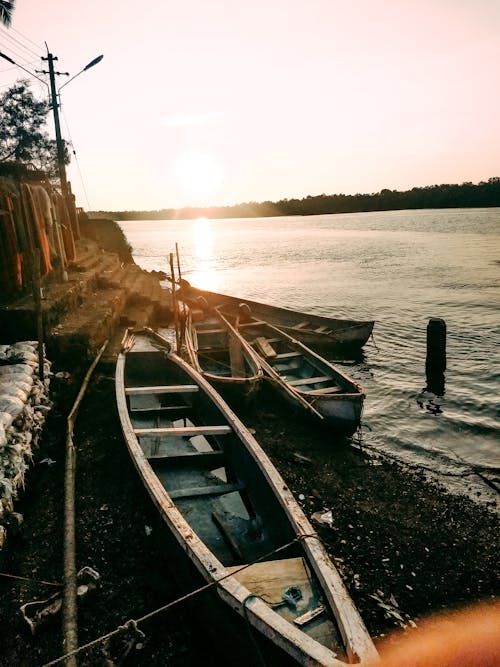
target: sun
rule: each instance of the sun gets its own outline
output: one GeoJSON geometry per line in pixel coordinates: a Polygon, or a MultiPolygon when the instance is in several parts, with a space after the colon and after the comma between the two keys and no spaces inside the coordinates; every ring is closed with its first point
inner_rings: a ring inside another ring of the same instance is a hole
{"type": "Polygon", "coordinates": [[[220,165],[215,158],[207,153],[196,151],[192,151],[182,156],[176,166],[175,170],[177,179],[186,194],[193,196],[200,195],[207,195],[213,193],[221,182],[222,176],[222,170],[220,165]]]}

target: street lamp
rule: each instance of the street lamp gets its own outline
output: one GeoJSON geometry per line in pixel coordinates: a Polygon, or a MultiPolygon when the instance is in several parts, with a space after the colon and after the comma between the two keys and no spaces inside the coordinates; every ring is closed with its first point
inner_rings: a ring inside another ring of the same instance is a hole
{"type": "Polygon", "coordinates": [[[48,52],[47,58],[41,58],[48,61],[49,72],[43,71],[41,73],[48,73],[50,78],[50,87],[55,128],[58,168],[62,193],[64,197],[69,194],[68,190],[65,163],[64,145],[61,134],[59,116],[58,94],[60,94],[61,89],[80,74],[98,63],[103,59],[103,55],[98,56],[87,65],[79,72],[75,75],[56,91],[55,78],[54,61],[58,59],[48,52]]]}
{"type": "MultiPolygon", "coordinates": [[[[50,80],[50,91],[55,128],[58,168],[62,194],[65,195],[69,194],[68,190],[65,165],[64,145],[61,134],[59,116],[59,106],[57,98],[60,93],[61,89],[82,73],[100,62],[104,56],[100,55],[87,64],[84,68],[70,79],[57,90],[55,83],[55,75],[66,74],[69,73],[55,72],[53,62],[58,59],[48,52],[47,58],[41,58],[48,61],[49,70],[35,71],[42,74],[49,74],[50,80]]],[[[0,52],[0,57],[26,72],[31,76],[47,85],[45,81],[32,72],[16,62],[4,53],[0,52]]]]}
{"type": "Polygon", "coordinates": [[[97,64],[102,60],[104,56],[100,55],[93,60],[84,67],[81,71],[76,74],[58,89],[58,94],[60,94],[60,91],[74,79],[82,73],[86,71],[97,64]]]}

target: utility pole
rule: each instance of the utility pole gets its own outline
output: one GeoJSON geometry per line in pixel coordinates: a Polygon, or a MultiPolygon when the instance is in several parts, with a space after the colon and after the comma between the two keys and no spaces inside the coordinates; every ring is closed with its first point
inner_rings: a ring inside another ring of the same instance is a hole
{"type": "Polygon", "coordinates": [[[58,58],[49,53],[46,58],[42,57],[42,60],[47,61],[49,70],[40,73],[49,74],[50,80],[50,89],[51,93],[52,107],[54,118],[56,140],[58,169],[60,180],[62,194],[64,197],[69,194],[66,173],[64,143],[62,139],[60,126],[59,113],[59,109],[55,79],[55,75],[69,75],[69,73],[55,72],[53,64],[58,58]]]}
{"type": "MultiPolygon", "coordinates": [[[[39,74],[49,74],[50,80],[50,89],[55,128],[58,168],[62,194],[65,197],[70,194],[66,175],[64,143],[62,139],[60,126],[59,115],[58,93],[55,82],[55,75],[64,75],[69,76],[69,72],[59,72],[54,70],[54,61],[59,60],[49,52],[47,44],[47,57],[42,57],[42,60],[47,61],[49,70],[34,70],[39,74]]],[[[0,58],[4,59],[10,63],[21,69],[47,86],[45,81],[29,70],[15,62],[12,58],[0,51],[0,58]]],[[[59,88],[59,91],[72,80],[81,74],[97,64],[103,59],[103,55],[100,55],[87,64],[82,70],[75,75],[59,88]]]]}

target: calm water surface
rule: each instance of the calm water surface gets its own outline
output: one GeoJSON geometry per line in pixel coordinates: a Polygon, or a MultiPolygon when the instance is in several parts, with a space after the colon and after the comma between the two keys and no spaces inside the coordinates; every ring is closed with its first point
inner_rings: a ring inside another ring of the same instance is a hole
{"type": "Polygon", "coordinates": [[[183,275],[195,286],[327,316],[376,320],[374,340],[366,345],[360,360],[342,360],[341,368],[364,385],[367,394],[362,429],[362,445],[432,471],[456,490],[489,500],[496,495],[477,473],[500,487],[499,424],[500,367],[499,360],[500,324],[500,208],[402,211],[301,217],[179,221],[129,221],[120,223],[133,249],[135,261],[145,269],[167,270],[167,255],[179,245],[183,275]],[[426,327],[430,317],[442,317],[447,323],[447,367],[443,397],[425,390],[426,327]]]}

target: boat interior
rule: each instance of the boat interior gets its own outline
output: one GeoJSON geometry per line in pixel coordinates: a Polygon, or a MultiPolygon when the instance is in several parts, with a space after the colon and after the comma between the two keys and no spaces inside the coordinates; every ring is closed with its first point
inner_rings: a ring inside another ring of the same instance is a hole
{"type": "Polygon", "coordinates": [[[258,372],[258,368],[237,339],[221,322],[215,315],[193,323],[192,327],[196,338],[194,342],[197,349],[198,362],[203,372],[221,377],[237,377],[241,378],[252,377],[258,372]]]}
{"type": "Polygon", "coordinates": [[[184,298],[195,307],[200,307],[200,298],[205,306],[211,308],[222,308],[225,312],[236,315],[242,304],[248,307],[254,317],[261,318],[278,326],[293,329],[300,329],[314,331],[319,334],[327,335],[340,328],[348,328],[352,326],[364,326],[373,322],[334,318],[310,313],[305,313],[286,308],[266,304],[233,296],[200,290],[190,287],[189,292],[182,294],[184,298]]]}
{"type": "Polygon", "coordinates": [[[352,391],[340,374],[336,373],[330,366],[314,356],[305,354],[303,348],[299,345],[294,343],[284,336],[280,337],[275,328],[270,326],[264,321],[253,320],[247,323],[239,324],[238,331],[270,368],[277,375],[290,386],[301,392],[318,394],[323,393],[344,393],[352,391]]]}
{"type": "Polygon", "coordinates": [[[152,468],[185,520],[222,564],[233,571],[257,560],[263,559],[234,575],[253,594],[259,596],[282,616],[324,645],[338,653],[342,645],[336,624],[321,595],[319,585],[306,560],[300,543],[296,543],[277,553],[271,553],[296,538],[293,528],[268,479],[244,443],[234,431],[223,411],[183,368],[177,365],[167,354],[148,348],[147,343],[127,353],[125,367],[125,394],[131,422],[140,446],[152,468]]]}

